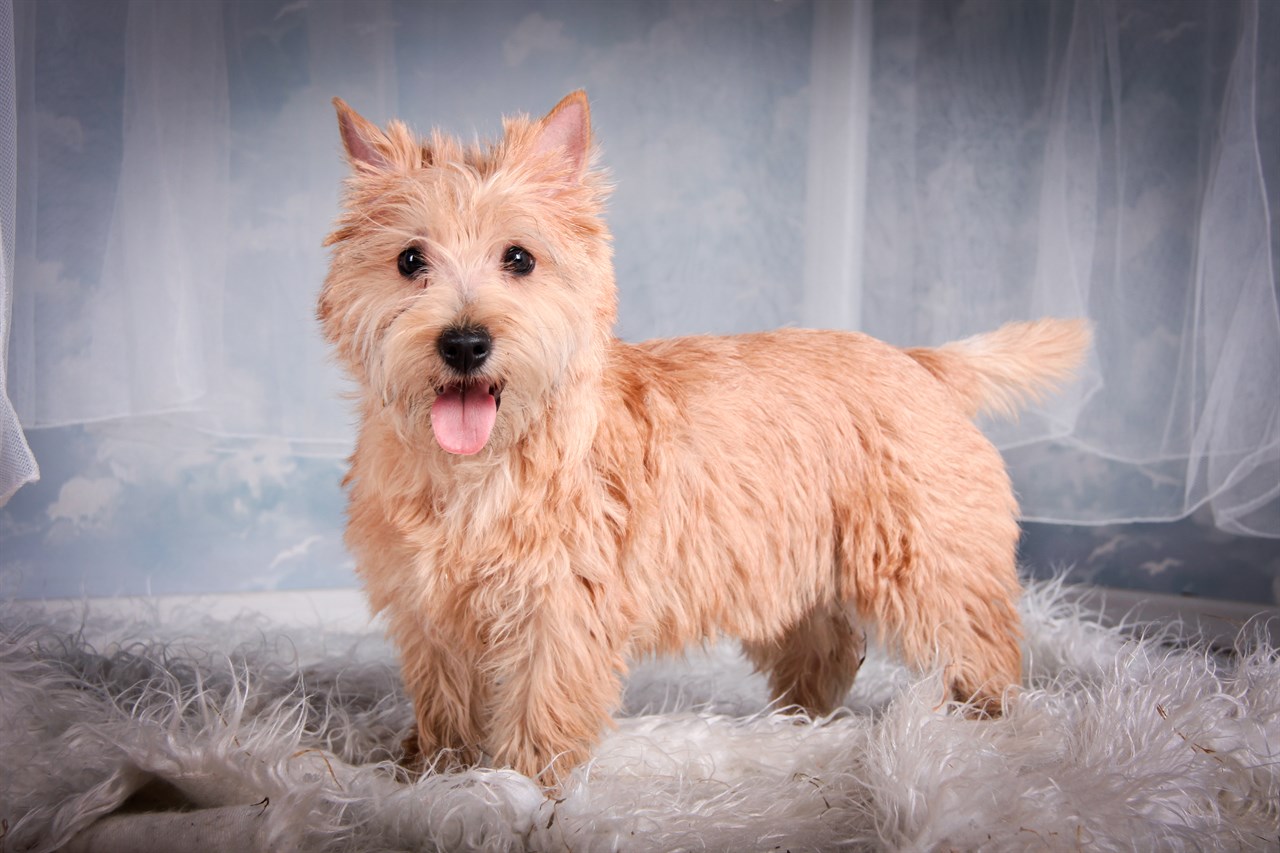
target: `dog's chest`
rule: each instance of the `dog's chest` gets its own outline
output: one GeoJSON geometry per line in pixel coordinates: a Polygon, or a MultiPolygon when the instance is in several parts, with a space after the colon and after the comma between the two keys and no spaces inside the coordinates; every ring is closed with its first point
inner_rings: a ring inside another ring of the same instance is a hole
{"type": "Polygon", "coordinates": [[[452,583],[469,586],[520,583],[535,585],[570,576],[578,567],[600,562],[613,537],[603,535],[602,511],[597,502],[563,488],[563,480],[531,481],[498,469],[489,476],[471,481],[449,481],[418,499],[424,511],[417,514],[414,524],[401,526],[400,532],[415,553],[419,569],[452,583]]]}

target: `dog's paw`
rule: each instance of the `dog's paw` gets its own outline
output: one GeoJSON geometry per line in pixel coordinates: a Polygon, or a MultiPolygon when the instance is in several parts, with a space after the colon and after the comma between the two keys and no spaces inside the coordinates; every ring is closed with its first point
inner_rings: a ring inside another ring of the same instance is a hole
{"type": "Polygon", "coordinates": [[[419,735],[419,729],[415,726],[401,741],[397,763],[416,777],[431,773],[455,772],[478,766],[482,760],[482,754],[478,749],[471,747],[451,747],[425,746],[419,735]]]}

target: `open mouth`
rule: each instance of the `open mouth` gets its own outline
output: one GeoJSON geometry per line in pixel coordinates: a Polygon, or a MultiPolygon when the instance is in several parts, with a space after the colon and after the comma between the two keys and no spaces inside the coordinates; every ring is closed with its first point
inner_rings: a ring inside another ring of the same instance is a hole
{"type": "Polygon", "coordinates": [[[501,386],[485,379],[448,383],[436,388],[437,395],[431,409],[431,421],[433,432],[439,445],[447,452],[460,455],[471,455],[479,452],[487,444],[493,429],[501,399],[501,386]]]}

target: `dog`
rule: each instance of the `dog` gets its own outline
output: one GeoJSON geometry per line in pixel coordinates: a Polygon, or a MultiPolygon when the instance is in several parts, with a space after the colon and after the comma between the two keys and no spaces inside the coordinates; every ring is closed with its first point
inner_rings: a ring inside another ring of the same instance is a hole
{"type": "Polygon", "coordinates": [[[508,118],[499,141],[468,146],[438,132],[420,139],[398,120],[380,129],[334,98],[350,173],[316,312],[339,361],[358,385],[359,434],[344,484],[349,494],[347,541],[374,611],[385,613],[414,709],[416,734],[407,747],[421,767],[492,765],[513,768],[553,789],[590,756],[617,705],[628,660],[731,634],[767,679],[778,704],[824,716],[843,700],[863,659],[866,629],[919,671],[940,666],[949,695],[973,712],[998,715],[1021,672],[1017,505],[1001,456],[972,421],[980,411],[1008,414],[1070,377],[1090,343],[1085,321],[1050,319],[1020,323],[936,348],[900,349],[855,332],[790,329],[725,337],[699,336],[627,344],[613,337],[617,306],[610,233],[602,216],[609,185],[595,166],[588,99],[581,90],[568,95],[542,119],[508,118]]]}

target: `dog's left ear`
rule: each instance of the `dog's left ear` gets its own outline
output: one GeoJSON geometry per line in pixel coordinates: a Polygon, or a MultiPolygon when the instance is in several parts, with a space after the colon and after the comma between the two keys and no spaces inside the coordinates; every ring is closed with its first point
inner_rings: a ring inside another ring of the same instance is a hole
{"type": "Polygon", "coordinates": [[[588,163],[590,150],[591,136],[589,104],[585,90],[577,90],[564,97],[539,123],[534,139],[534,154],[554,154],[563,159],[572,178],[576,180],[581,177],[588,163]]]}

